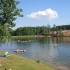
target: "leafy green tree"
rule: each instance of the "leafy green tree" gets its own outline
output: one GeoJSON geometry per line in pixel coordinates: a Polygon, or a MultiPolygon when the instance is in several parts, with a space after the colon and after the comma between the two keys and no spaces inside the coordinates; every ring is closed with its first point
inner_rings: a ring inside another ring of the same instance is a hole
{"type": "Polygon", "coordinates": [[[48,30],[46,27],[47,26],[44,26],[40,27],[40,34],[42,35],[46,35],[48,30]]]}
{"type": "Polygon", "coordinates": [[[8,30],[6,26],[0,26],[0,40],[2,41],[6,41],[10,40],[10,35],[8,30]]]}
{"type": "Polygon", "coordinates": [[[35,30],[34,27],[29,27],[30,33],[30,35],[34,35],[35,34],[35,30]]]}
{"type": "Polygon", "coordinates": [[[36,28],[36,35],[42,34],[40,32],[40,27],[38,25],[36,28]]]}
{"type": "Polygon", "coordinates": [[[15,32],[16,35],[18,36],[22,36],[22,27],[18,28],[17,28],[15,32]]]}
{"type": "Polygon", "coordinates": [[[20,3],[19,2],[15,0],[0,0],[0,38],[7,37],[6,38],[8,39],[10,35],[9,36],[9,31],[8,31],[10,27],[14,27],[15,25],[16,24],[12,21],[15,21],[17,17],[17,16],[22,17],[24,16],[19,13],[22,12],[22,9],[18,9],[16,6],[20,3]],[[8,34],[7,36],[5,35],[8,34]],[[3,30],[3,28],[4,28],[4,29],[3,30]],[[4,37],[2,37],[2,36],[3,36],[4,37]]]}

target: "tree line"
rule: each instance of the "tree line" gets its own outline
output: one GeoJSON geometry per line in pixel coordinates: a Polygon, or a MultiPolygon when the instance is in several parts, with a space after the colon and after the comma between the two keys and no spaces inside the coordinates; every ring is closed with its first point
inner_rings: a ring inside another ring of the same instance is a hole
{"type": "Polygon", "coordinates": [[[53,27],[50,27],[49,23],[48,26],[44,26],[30,27],[20,27],[15,30],[11,30],[9,31],[12,37],[13,36],[18,36],[31,35],[43,35],[47,36],[52,35],[52,36],[60,34],[58,35],[62,35],[62,32],[60,31],[65,30],[70,30],[70,25],[63,25],[59,26],[53,25],[53,27]],[[56,30],[56,34],[54,33],[56,30]]]}
{"type": "Polygon", "coordinates": [[[16,36],[31,35],[44,35],[49,34],[50,30],[50,29],[44,26],[40,27],[39,26],[37,27],[20,27],[15,30],[11,30],[10,34],[11,32],[11,35],[16,36]]]}

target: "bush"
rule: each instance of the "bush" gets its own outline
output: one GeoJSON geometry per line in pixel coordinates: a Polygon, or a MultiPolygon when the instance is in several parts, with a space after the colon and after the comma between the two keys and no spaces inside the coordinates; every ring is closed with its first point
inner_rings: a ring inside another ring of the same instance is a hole
{"type": "Polygon", "coordinates": [[[35,61],[38,63],[40,63],[40,60],[35,61]]]}

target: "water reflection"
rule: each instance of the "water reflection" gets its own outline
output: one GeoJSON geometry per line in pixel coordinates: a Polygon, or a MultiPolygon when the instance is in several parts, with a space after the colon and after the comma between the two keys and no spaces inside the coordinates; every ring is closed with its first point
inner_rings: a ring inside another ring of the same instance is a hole
{"type": "Polygon", "coordinates": [[[47,58],[49,62],[52,62],[58,59],[58,55],[57,46],[56,47],[52,46],[51,45],[48,53],[48,57],[47,58]]]}

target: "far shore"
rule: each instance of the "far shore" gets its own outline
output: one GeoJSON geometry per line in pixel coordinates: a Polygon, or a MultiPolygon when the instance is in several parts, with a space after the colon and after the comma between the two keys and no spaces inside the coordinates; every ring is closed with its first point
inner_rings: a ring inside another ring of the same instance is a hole
{"type": "MultiPolygon", "coordinates": [[[[24,36],[11,36],[11,38],[33,38],[44,37],[53,37],[54,36],[52,36],[48,36],[40,35],[28,35],[24,36]]],[[[59,37],[70,37],[70,36],[55,36],[54,37],[59,37]]]]}

